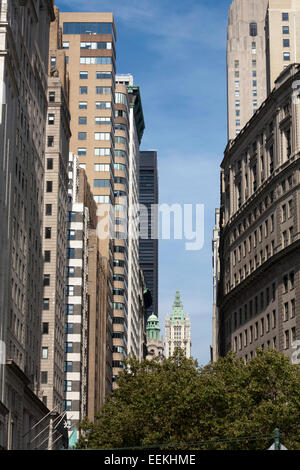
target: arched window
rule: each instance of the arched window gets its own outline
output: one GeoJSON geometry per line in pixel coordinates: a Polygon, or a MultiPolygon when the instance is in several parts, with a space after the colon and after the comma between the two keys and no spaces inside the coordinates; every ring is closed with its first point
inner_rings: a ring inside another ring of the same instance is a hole
{"type": "Polygon", "coordinates": [[[250,25],[249,30],[250,28],[250,36],[255,37],[253,36],[257,36],[257,23],[255,22],[251,22],[250,25]]]}

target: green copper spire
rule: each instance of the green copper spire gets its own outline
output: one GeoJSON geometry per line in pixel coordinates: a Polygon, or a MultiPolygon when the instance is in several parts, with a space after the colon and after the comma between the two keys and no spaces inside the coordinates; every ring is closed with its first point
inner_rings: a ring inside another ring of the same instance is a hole
{"type": "Polygon", "coordinates": [[[160,329],[158,317],[153,313],[148,319],[146,329],[147,339],[150,340],[152,339],[160,341],[160,329]]]}
{"type": "Polygon", "coordinates": [[[181,321],[179,322],[184,322],[185,318],[184,310],[183,309],[183,305],[181,301],[180,294],[181,293],[177,290],[175,295],[175,299],[173,305],[172,311],[170,319],[172,322],[181,321]]]}

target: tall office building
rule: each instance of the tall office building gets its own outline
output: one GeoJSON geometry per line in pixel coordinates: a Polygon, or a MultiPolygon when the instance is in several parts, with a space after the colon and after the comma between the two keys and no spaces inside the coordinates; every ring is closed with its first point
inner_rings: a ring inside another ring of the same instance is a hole
{"type": "Polygon", "coordinates": [[[275,86],[275,82],[280,73],[291,64],[300,62],[300,5],[298,0],[233,0],[229,10],[228,34],[227,39],[227,83],[228,105],[228,139],[234,139],[263,102],[275,86]]]}
{"type": "Polygon", "coordinates": [[[291,64],[300,62],[300,4],[298,0],[269,0],[266,21],[266,32],[267,58],[266,62],[267,66],[267,92],[270,93],[274,87],[276,79],[284,69],[291,64]]]}
{"type": "Polygon", "coordinates": [[[220,255],[220,286],[218,298],[219,324],[217,333],[219,354],[223,356],[233,349],[239,357],[247,361],[255,356],[257,348],[266,349],[270,347],[283,351],[291,358],[297,351],[295,341],[300,339],[300,267],[299,187],[300,155],[299,87],[294,91],[292,85],[300,81],[300,65],[290,65],[276,80],[274,89],[258,112],[253,117],[235,140],[229,142],[222,161],[220,255]]]}
{"type": "Polygon", "coordinates": [[[173,355],[176,349],[179,348],[183,350],[186,357],[190,359],[191,353],[191,330],[190,319],[185,315],[182,304],[179,291],[176,291],[175,297],[172,309],[171,315],[166,317],[165,326],[165,357],[168,358],[173,355]]]}
{"type": "Polygon", "coordinates": [[[140,154],[139,201],[141,206],[144,206],[144,210],[141,208],[140,219],[142,237],[139,244],[139,257],[140,265],[144,273],[147,288],[150,290],[152,298],[152,306],[147,308],[147,317],[154,312],[158,317],[158,207],[157,209],[159,199],[158,190],[158,178],[157,155],[157,151],[141,151],[140,154]]]}
{"type": "Polygon", "coordinates": [[[266,47],[265,24],[268,0],[233,0],[229,10],[229,15],[227,35],[227,75],[228,139],[234,139],[247,122],[265,99],[267,94],[266,57],[266,47]]]}
{"type": "Polygon", "coordinates": [[[65,283],[67,240],[68,180],[68,168],[70,131],[69,94],[69,84],[66,66],[65,52],[62,47],[61,32],[59,25],[59,9],[55,7],[56,20],[51,23],[50,34],[49,68],[48,85],[48,111],[45,144],[44,204],[43,231],[43,246],[44,260],[43,283],[44,288],[43,297],[42,326],[41,377],[41,392],[43,401],[51,410],[55,409],[59,412],[63,411],[64,389],[64,337],[65,315],[65,283]]]}
{"type": "MultiPolygon", "coordinates": [[[[116,34],[113,16],[111,13],[63,13],[59,14],[63,33],[63,46],[66,50],[68,69],[70,76],[70,104],[72,137],[70,143],[70,150],[79,157],[80,166],[85,169],[92,193],[95,201],[98,205],[98,221],[103,222],[112,233],[112,210],[115,204],[114,189],[115,137],[115,88],[116,52],[115,48],[116,34]]],[[[106,394],[112,390],[112,362],[113,306],[114,246],[112,234],[108,230],[104,234],[104,226],[100,242],[100,252],[107,260],[109,277],[108,282],[105,321],[104,347],[106,352],[106,394]]],[[[120,153],[119,161],[126,164],[127,150],[124,143],[122,151],[118,149],[120,153]]],[[[123,115],[119,117],[127,127],[127,106],[121,104],[123,115]]],[[[119,195],[124,185],[122,181],[119,185],[119,195]]],[[[128,137],[120,136],[116,139],[120,141],[128,137]]],[[[119,267],[119,271],[126,271],[126,267],[119,267]]],[[[125,279],[124,272],[118,274],[125,279]]]]}
{"type": "Polygon", "coordinates": [[[1,0],[0,5],[0,137],[0,211],[1,217],[0,240],[1,259],[0,268],[0,334],[1,346],[6,345],[6,361],[0,364],[0,445],[4,448],[16,449],[27,448],[29,436],[27,431],[49,411],[38,398],[40,387],[41,318],[42,302],[42,278],[43,272],[42,239],[44,156],[44,144],[47,110],[47,86],[49,39],[49,23],[55,19],[52,1],[42,0],[38,9],[36,2],[26,2],[1,0]]]}
{"type": "Polygon", "coordinates": [[[141,309],[141,301],[143,305],[143,291],[141,295],[141,282],[139,260],[139,175],[140,153],[139,149],[145,127],[140,90],[134,83],[132,75],[117,75],[116,79],[116,83],[126,85],[128,94],[129,106],[129,168],[128,219],[128,344],[127,346],[128,354],[142,360],[144,353],[144,331],[145,325],[143,306],[141,309]]]}
{"type": "Polygon", "coordinates": [[[73,433],[76,426],[86,415],[92,421],[104,402],[107,376],[106,363],[105,337],[106,331],[105,327],[107,292],[107,281],[106,262],[101,258],[99,240],[96,233],[97,223],[97,206],[95,202],[84,170],[79,167],[77,157],[70,152],[69,165],[69,211],[68,234],[68,250],[66,306],[65,371],[65,406],[69,428],[69,436],[73,433]]]}

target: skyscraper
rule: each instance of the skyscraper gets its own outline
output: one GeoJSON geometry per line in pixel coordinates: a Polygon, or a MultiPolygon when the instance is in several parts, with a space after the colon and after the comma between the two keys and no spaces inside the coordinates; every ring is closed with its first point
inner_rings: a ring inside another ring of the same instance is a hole
{"type": "Polygon", "coordinates": [[[190,358],[191,354],[191,330],[190,319],[185,315],[182,304],[179,291],[176,291],[175,298],[172,309],[171,315],[166,317],[165,328],[165,357],[168,358],[175,352],[176,348],[179,348],[183,350],[187,358],[190,358]]]}
{"type": "MultiPolygon", "coordinates": [[[[122,313],[122,320],[127,328],[127,304],[115,300],[113,289],[114,271],[118,270],[118,275],[122,276],[122,283],[127,283],[127,268],[123,251],[127,249],[125,240],[118,241],[119,253],[115,254],[113,235],[122,231],[112,226],[112,211],[119,195],[126,195],[125,180],[121,170],[117,171],[115,179],[115,162],[125,165],[128,158],[128,143],[126,135],[126,131],[120,130],[116,133],[116,154],[115,150],[115,124],[121,120],[120,124],[127,126],[128,122],[128,105],[120,103],[116,111],[116,96],[115,92],[116,52],[115,46],[116,36],[116,30],[112,13],[85,13],[80,12],[64,13],[59,16],[63,32],[63,46],[66,50],[68,69],[70,76],[70,103],[72,137],[70,143],[70,150],[79,157],[79,165],[86,171],[87,177],[94,199],[98,206],[98,222],[104,225],[101,230],[100,249],[101,255],[107,259],[109,276],[107,289],[106,318],[105,323],[104,348],[106,352],[106,394],[112,390],[113,367],[113,313],[114,307],[120,306],[122,313]],[[118,267],[114,267],[114,258],[117,258],[118,267]],[[118,111],[118,119],[114,116],[118,111]]],[[[118,222],[122,222],[120,216],[118,222]]]]}
{"type": "Polygon", "coordinates": [[[276,80],[274,89],[258,112],[252,118],[236,139],[228,144],[222,162],[220,250],[220,276],[218,302],[219,321],[215,335],[218,340],[218,351],[221,356],[226,355],[230,350],[234,350],[239,358],[243,358],[246,362],[254,357],[258,348],[266,349],[271,347],[283,351],[291,358],[297,351],[296,341],[300,339],[299,312],[300,281],[299,216],[300,120],[299,87],[293,91],[293,85],[300,82],[300,65],[296,64],[288,67],[276,80]]]}
{"type": "Polygon", "coordinates": [[[291,64],[300,62],[300,4],[298,0],[269,0],[268,5],[268,9],[266,19],[266,42],[267,48],[266,52],[267,76],[267,92],[270,93],[275,86],[275,82],[280,73],[291,64]]]}
{"type": "Polygon", "coordinates": [[[300,5],[298,0],[233,0],[229,10],[227,45],[227,84],[228,106],[228,138],[233,140],[264,101],[275,86],[275,82],[280,73],[291,64],[300,62],[300,5]]]}
{"type": "Polygon", "coordinates": [[[55,19],[52,1],[40,1],[41,7],[37,8],[34,2],[29,9],[25,2],[16,2],[1,0],[0,5],[1,30],[0,35],[0,211],[1,218],[0,239],[1,258],[0,269],[0,340],[6,347],[6,358],[0,366],[0,429],[0,445],[5,448],[14,449],[27,448],[28,438],[25,434],[29,427],[44,416],[48,410],[38,398],[40,382],[41,323],[43,262],[42,249],[43,187],[45,150],[44,144],[47,110],[47,83],[50,22],[55,19]]]}
{"type": "Polygon", "coordinates": [[[68,199],[68,170],[70,127],[69,98],[69,83],[66,68],[65,52],[62,47],[61,36],[61,31],[59,27],[59,9],[55,7],[56,20],[51,23],[50,32],[49,72],[48,81],[48,112],[46,129],[45,148],[44,202],[43,233],[43,250],[44,256],[43,285],[42,336],[41,369],[41,392],[43,401],[51,410],[55,408],[59,412],[63,410],[64,390],[64,335],[65,313],[65,282],[67,242],[66,238],[68,199]]]}
{"type": "Polygon", "coordinates": [[[265,100],[267,93],[265,24],[268,0],[233,0],[229,9],[229,13],[227,37],[227,90],[228,112],[228,139],[234,139],[260,105],[265,100]]]}
{"type": "Polygon", "coordinates": [[[157,155],[157,151],[141,151],[140,153],[139,198],[140,205],[145,207],[140,212],[140,222],[142,234],[139,246],[139,255],[140,265],[144,272],[146,284],[152,295],[152,305],[147,310],[147,318],[153,312],[158,316],[158,212],[157,207],[159,198],[158,191],[158,178],[157,155]]]}

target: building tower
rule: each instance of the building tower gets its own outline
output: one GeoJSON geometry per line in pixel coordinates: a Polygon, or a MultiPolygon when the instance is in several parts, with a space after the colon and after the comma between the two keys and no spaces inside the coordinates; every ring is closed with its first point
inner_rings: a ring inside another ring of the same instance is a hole
{"type": "Polygon", "coordinates": [[[159,199],[158,186],[158,178],[157,155],[157,151],[140,151],[140,157],[139,200],[141,209],[140,210],[141,237],[139,245],[139,255],[140,265],[144,272],[146,284],[151,293],[152,299],[152,305],[147,310],[147,317],[153,312],[158,316],[158,225],[158,203],[159,199]]]}
{"type": "MultiPolygon", "coordinates": [[[[129,108],[129,175],[128,212],[128,336],[128,354],[142,360],[144,353],[144,336],[145,332],[139,327],[143,324],[145,328],[144,310],[141,306],[141,299],[143,305],[143,295],[140,295],[141,285],[139,258],[139,176],[140,154],[139,150],[145,126],[141,99],[140,88],[134,84],[133,75],[116,75],[116,83],[126,85],[128,94],[129,108]]],[[[122,164],[115,164],[115,168],[122,167],[122,164]]]]}
{"type": "MultiPolygon", "coordinates": [[[[125,165],[128,158],[128,109],[127,96],[124,103],[119,103],[116,110],[116,96],[115,83],[116,61],[116,30],[112,13],[101,13],[65,12],[60,14],[60,20],[63,32],[63,46],[66,50],[68,69],[70,76],[70,104],[72,137],[70,143],[70,151],[78,156],[80,166],[85,169],[88,181],[97,206],[98,222],[102,223],[100,245],[101,255],[107,259],[109,277],[108,281],[105,331],[103,335],[106,367],[105,379],[106,395],[112,391],[113,366],[113,315],[119,318],[125,331],[127,327],[127,305],[123,301],[123,295],[117,297],[113,292],[113,278],[115,273],[122,277],[122,285],[127,283],[126,252],[126,240],[119,240],[115,247],[113,239],[117,232],[121,233],[124,229],[113,226],[113,207],[119,196],[127,194],[124,170],[115,170],[114,166],[115,162],[125,165]],[[116,122],[125,126],[125,131],[121,129],[115,133],[116,122]],[[114,307],[119,307],[120,316],[113,314],[114,307]],[[114,267],[114,258],[118,260],[114,267]],[[118,119],[114,116],[118,113],[118,119]]],[[[120,215],[118,222],[122,222],[120,215]]]]}
{"type": "Polygon", "coordinates": [[[148,317],[146,328],[147,346],[147,354],[146,359],[148,360],[154,357],[163,357],[163,340],[160,334],[160,329],[158,317],[154,313],[148,317]]]}
{"type": "Polygon", "coordinates": [[[171,315],[166,317],[165,328],[165,355],[167,359],[172,356],[176,348],[181,348],[184,352],[186,357],[190,359],[191,353],[191,330],[190,319],[185,315],[182,304],[179,291],[177,291],[175,295],[175,299],[174,301],[171,315]]]}
{"type": "Polygon", "coordinates": [[[43,401],[50,410],[55,408],[59,412],[63,411],[64,389],[64,337],[65,315],[65,282],[67,242],[66,238],[68,201],[68,168],[70,131],[69,94],[69,83],[66,68],[65,52],[62,47],[61,32],[59,25],[59,9],[55,7],[56,20],[51,23],[50,32],[49,72],[48,81],[48,116],[46,128],[45,153],[44,202],[43,237],[44,266],[43,279],[44,290],[43,295],[41,373],[41,392],[43,401]]]}
{"type": "Polygon", "coordinates": [[[38,398],[40,386],[41,320],[43,289],[42,283],[43,271],[42,238],[44,161],[45,155],[44,145],[47,111],[47,87],[50,22],[55,19],[52,0],[42,0],[38,9],[35,2],[26,2],[1,0],[0,5],[0,160],[0,213],[1,217],[0,240],[1,259],[0,270],[0,344],[6,344],[6,361],[0,361],[0,429],[0,446],[9,449],[21,449],[28,448],[28,428],[41,419],[48,411],[44,404],[38,398]]]}
{"type": "Polygon", "coordinates": [[[267,48],[266,52],[267,76],[267,89],[268,95],[273,89],[277,78],[283,70],[291,64],[300,62],[300,5],[298,0],[269,0],[266,21],[266,42],[267,48]]]}
{"type": "Polygon", "coordinates": [[[247,361],[254,357],[258,348],[266,349],[271,347],[285,352],[291,359],[297,345],[295,341],[300,339],[300,313],[299,308],[300,290],[299,209],[300,127],[299,81],[300,77],[300,67],[298,63],[284,70],[276,81],[274,89],[258,112],[252,118],[236,139],[227,145],[221,166],[222,171],[220,226],[220,276],[218,302],[219,322],[218,350],[222,357],[232,350],[236,351],[238,357],[247,361]]]}
{"type": "Polygon", "coordinates": [[[227,103],[228,109],[228,139],[234,139],[265,99],[267,95],[266,56],[265,24],[268,0],[233,0],[229,10],[229,15],[227,35],[227,103]]]}

